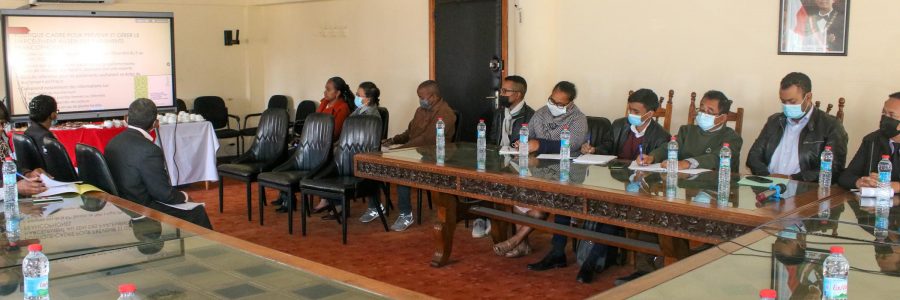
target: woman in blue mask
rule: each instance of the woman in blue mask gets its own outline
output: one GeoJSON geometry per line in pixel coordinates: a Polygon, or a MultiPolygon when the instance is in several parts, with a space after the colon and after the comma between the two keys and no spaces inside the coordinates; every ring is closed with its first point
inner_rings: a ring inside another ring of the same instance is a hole
{"type": "Polygon", "coordinates": [[[356,108],[351,114],[351,116],[362,115],[369,115],[379,117],[381,117],[378,109],[380,101],[379,97],[380,95],[380,90],[374,83],[367,81],[359,84],[354,101],[356,108]]]}

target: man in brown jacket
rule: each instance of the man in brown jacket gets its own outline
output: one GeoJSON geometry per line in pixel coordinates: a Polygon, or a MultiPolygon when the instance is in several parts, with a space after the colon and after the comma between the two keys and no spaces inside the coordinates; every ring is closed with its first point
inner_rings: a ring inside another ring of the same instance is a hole
{"type": "MultiPolygon", "coordinates": [[[[417,90],[419,105],[406,131],[382,142],[383,146],[402,145],[398,148],[436,146],[436,130],[435,125],[440,117],[445,122],[445,137],[449,138],[455,135],[456,117],[454,110],[441,98],[438,82],[431,80],[427,80],[420,84],[417,90]]],[[[399,217],[391,227],[395,231],[405,231],[414,221],[410,199],[410,188],[406,186],[397,186],[399,217]]]]}

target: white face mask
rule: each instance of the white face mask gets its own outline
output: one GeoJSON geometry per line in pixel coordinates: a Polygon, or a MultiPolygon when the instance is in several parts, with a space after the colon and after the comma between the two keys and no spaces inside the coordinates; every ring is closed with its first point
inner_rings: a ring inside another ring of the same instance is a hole
{"type": "Polygon", "coordinates": [[[567,107],[560,107],[554,104],[548,100],[547,106],[551,114],[555,117],[561,116],[562,115],[566,113],[567,109],[567,107]]]}

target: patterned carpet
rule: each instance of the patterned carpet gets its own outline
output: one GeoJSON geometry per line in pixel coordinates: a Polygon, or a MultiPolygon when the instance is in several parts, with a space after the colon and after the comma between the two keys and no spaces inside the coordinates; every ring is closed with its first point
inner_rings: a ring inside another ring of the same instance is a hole
{"type": "MultiPolygon", "coordinates": [[[[574,280],[578,270],[572,253],[567,254],[570,265],[566,268],[537,272],[527,270],[526,265],[540,260],[549,248],[549,234],[536,232],[531,238],[535,251],[529,256],[512,259],[497,256],[492,252],[490,238],[474,239],[462,223],[457,226],[451,264],[442,268],[432,268],[429,264],[433,250],[433,234],[431,228],[434,213],[423,204],[423,225],[414,225],[404,232],[385,232],[378,221],[362,225],[357,219],[365,209],[365,202],[357,202],[351,206],[347,245],[341,245],[340,225],[335,221],[324,221],[316,214],[308,222],[308,236],[300,236],[299,214],[295,214],[295,235],[287,235],[287,214],[274,212],[274,207],[265,207],[265,226],[258,225],[257,186],[253,185],[253,222],[247,221],[245,193],[242,183],[225,180],[225,212],[220,214],[218,210],[217,186],[212,183],[206,191],[200,183],[186,189],[194,200],[205,202],[215,230],[239,238],[281,251],[408,289],[445,299],[581,299],[613,287],[614,278],[630,274],[632,267],[616,266],[597,275],[593,284],[580,284],[574,280]]],[[[274,199],[278,193],[271,191],[266,194],[269,200],[274,199]]],[[[388,226],[394,221],[396,215],[393,211],[388,218],[388,226]]],[[[415,191],[412,196],[415,208],[415,191]]]]}

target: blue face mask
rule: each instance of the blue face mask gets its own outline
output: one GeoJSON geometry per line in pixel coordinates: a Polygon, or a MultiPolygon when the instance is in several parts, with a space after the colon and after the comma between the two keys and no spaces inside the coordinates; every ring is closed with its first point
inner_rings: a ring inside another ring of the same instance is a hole
{"type": "Polygon", "coordinates": [[[356,107],[362,107],[363,105],[362,98],[358,96],[356,96],[354,100],[354,103],[356,107]]]}
{"type": "Polygon", "coordinates": [[[430,104],[428,100],[424,99],[419,99],[420,107],[425,109],[429,109],[430,108],[430,104]]]}
{"type": "Polygon", "coordinates": [[[715,127],[715,117],[709,114],[703,113],[704,112],[700,112],[696,115],[695,119],[695,123],[704,131],[707,131],[715,127]]]}
{"type": "Polygon", "coordinates": [[[51,121],[51,127],[53,127],[57,125],[58,124],[58,120],[55,119],[51,121]]]}
{"type": "Polygon", "coordinates": [[[631,181],[633,182],[629,182],[626,187],[626,191],[630,193],[636,193],[640,191],[641,186],[639,182],[637,182],[631,181]]]}
{"type": "Polygon", "coordinates": [[[800,104],[793,105],[791,104],[783,104],[783,112],[786,117],[793,119],[797,119],[802,117],[804,113],[802,109],[802,105],[800,104]]]}
{"type": "Polygon", "coordinates": [[[630,124],[636,127],[642,126],[644,122],[642,119],[642,115],[630,114],[627,117],[629,124],[630,124]]]}

